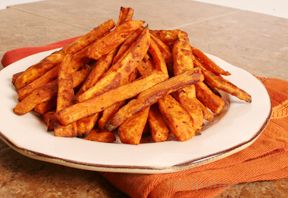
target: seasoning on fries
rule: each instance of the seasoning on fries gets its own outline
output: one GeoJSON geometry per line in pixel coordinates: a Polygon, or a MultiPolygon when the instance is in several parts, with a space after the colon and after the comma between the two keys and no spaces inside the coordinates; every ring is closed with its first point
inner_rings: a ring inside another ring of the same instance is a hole
{"type": "Polygon", "coordinates": [[[51,54],[22,72],[13,75],[12,82],[17,92],[19,101],[13,110],[16,114],[21,115],[34,111],[43,119],[48,131],[53,131],[55,136],[66,137],[77,137],[92,141],[111,143],[115,142],[118,136],[121,142],[127,144],[141,144],[147,140],[142,138],[143,133],[151,136],[150,141],[159,142],[175,140],[186,141],[193,137],[218,115],[224,111],[226,103],[222,95],[218,94],[219,89],[246,102],[252,102],[251,96],[246,92],[221,76],[231,74],[215,63],[199,49],[190,46],[188,34],[180,29],[172,30],[150,30],[143,20],[133,20],[134,10],[130,8],[121,7],[117,24],[111,19],[101,24],[58,51],[51,54]]]}

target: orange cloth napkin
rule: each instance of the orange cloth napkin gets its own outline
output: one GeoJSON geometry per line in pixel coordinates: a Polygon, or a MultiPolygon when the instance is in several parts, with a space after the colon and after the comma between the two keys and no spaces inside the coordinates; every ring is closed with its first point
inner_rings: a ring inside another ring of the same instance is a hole
{"type": "Polygon", "coordinates": [[[50,50],[62,47],[66,44],[70,43],[79,37],[74,37],[72,38],[71,38],[53,43],[43,46],[29,47],[14,49],[6,52],[3,56],[1,60],[1,63],[3,66],[4,67],[10,64],[28,56],[39,52],[50,50]]]}
{"type": "MultiPolygon", "coordinates": [[[[176,173],[168,174],[143,175],[139,174],[109,173],[102,173],[103,176],[119,189],[132,197],[195,197],[213,197],[219,194],[232,185],[240,183],[267,180],[272,180],[284,178],[288,178],[288,81],[269,78],[260,78],[266,87],[270,95],[273,108],[269,122],[258,139],[249,147],[235,154],[221,160],[205,165],[176,173]]],[[[10,51],[3,56],[2,63],[4,66],[26,56],[37,52],[60,47],[65,44],[71,42],[75,38],[51,44],[47,46],[34,48],[23,48],[10,51]]]]}

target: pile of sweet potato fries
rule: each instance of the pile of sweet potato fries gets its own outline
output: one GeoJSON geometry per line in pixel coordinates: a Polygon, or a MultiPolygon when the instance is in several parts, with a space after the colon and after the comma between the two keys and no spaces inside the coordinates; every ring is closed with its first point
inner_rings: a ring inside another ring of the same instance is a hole
{"type": "Polygon", "coordinates": [[[218,91],[220,90],[235,96],[247,102],[251,102],[251,96],[236,86],[224,79],[221,75],[230,75],[211,60],[200,50],[190,45],[188,34],[181,30],[149,30],[144,21],[132,19],[134,12],[132,8],[121,8],[117,24],[111,19],[103,23],[60,50],[53,53],[34,65],[22,72],[14,74],[12,81],[18,94],[19,102],[14,109],[15,114],[21,115],[33,111],[43,118],[49,131],[54,131],[54,136],[71,137],[79,137],[94,141],[107,142],[114,142],[117,133],[122,143],[133,144],[138,144],[143,141],[143,136],[149,136],[151,141],[158,142],[173,138],[182,141],[188,140],[199,132],[205,124],[223,111],[225,103],[218,91]]]}

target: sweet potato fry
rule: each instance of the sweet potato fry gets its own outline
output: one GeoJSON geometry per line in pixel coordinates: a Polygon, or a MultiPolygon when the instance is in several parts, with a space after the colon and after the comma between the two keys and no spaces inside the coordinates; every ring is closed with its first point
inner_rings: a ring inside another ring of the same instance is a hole
{"type": "Polygon", "coordinates": [[[163,56],[157,44],[151,39],[150,43],[149,52],[151,54],[154,66],[156,69],[157,70],[163,72],[167,77],[168,79],[169,75],[168,77],[168,72],[166,64],[163,56]]]}
{"type": "Polygon", "coordinates": [[[85,79],[89,72],[89,69],[88,68],[84,68],[80,70],[72,73],[73,84],[73,88],[75,88],[79,86],[85,79]]]}
{"type": "Polygon", "coordinates": [[[154,35],[154,36],[158,38],[163,42],[167,44],[165,45],[172,46],[174,43],[178,38],[178,32],[181,30],[177,30],[178,29],[174,30],[150,30],[150,33],[154,35]]]}
{"type": "MultiPolygon", "coordinates": [[[[104,128],[106,124],[110,119],[118,110],[125,102],[126,101],[121,101],[116,103],[115,103],[107,108],[102,112],[102,116],[99,120],[98,123],[98,127],[102,129],[104,128]]],[[[131,82],[135,80],[137,76],[137,72],[135,71],[133,72],[132,72],[127,80],[127,82],[124,81],[123,84],[125,84],[129,82],[131,82]]]]}
{"type": "Polygon", "coordinates": [[[108,54],[100,58],[95,65],[89,74],[86,80],[79,91],[79,93],[83,93],[84,92],[95,85],[98,81],[108,69],[110,66],[114,56],[115,52],[116,51],[113,51],[108,54]]]}
{"type": "Polygon", "coordinates": [[[59,66],[56,66],[54,67],[46,73],[40,77],[33,81],[29,84],[22,88],[18,90],[18,99],[21,100],[29,94],[35,89],[45,85],[46,84],[57,78],[59,69],[59,66]]]}
{"type": "Polygon", "coordinates": [[[24,72],[20,72],[13,74],[12,79],[12,84],[15,85],[15,83],[16,79],[24,72]]]}
{"type": "MultiPolygon", "coordinates": [[[[108,69],[109,68],[114,57],[116,52],[116,48],[109,53],[105,55],[104,55],[97,61],[89,75],[87,79],[81,88],[82,89],[78,92],[81,93],[94,85],[100,78],[108,69]]],[[[122,14],[124,16],[122,12],[126,11],[126,9],[122,10],[121,8],[120,15],[122,14]]],[[[89,52],[88,51],[88,47],[86,51],[85,53],[89,52]]]]}
{"type": "Polygon", "coordinates": [[[169,135],[169,130],[163,119],[161,114],[156,106],[152,106],[150,109],[148,119],[149,124],[151,131],[151,136],[153,141],[156,142],[160,142],[165,141],[168,139],[169,135]]]}
{"type": "Polygon", "coordinates": [[[57,83],[58,82],[54,81],[50,83],[49,83],[42,87],[35,90],[21,101],[22,102],[19,102],[13,110],[16,114],[21,115],[22,115],[32,110],[36,105],[47,101],[53,97],[57,92],[57,83]]]}
{"type": "Polygon", "coordinates": [[[78,136],[80,137],[84,135],[89,133],[94,127],[99,115],[98,113],[97,113],[90,116],[82,118],[78,120],[67,125],[62,125],[58,123],[56,127],[55,126],[54,134],[55,136],[68,137],[74,137],[78,136]]]}
{"type": "MultiPolygon", "coordinates": [[[[193,70],[194,66],[193,61],[193,57],[192,52],[187,34],[184,32],[179,32],[178,35],[179,39],[174,43],[173,48],[173,67],[174,75],[178,75],[186,71],[193,70]]],[[[182,107],[186,110],[192,119],[193,126],[195,130],[200,130],[202,127],[204,121],[202,109],[201,108],[196,97],[195,87],[193,84],[192,86],[186,87],[181,90],[177,92],[177,98],[182,107]]]]}
{"type": "MultiPolygon", "coordinates": [[[[74,54],[68,54],[67,57],[69,57],[68,62],[64,62],[64,58],[62,62],[70,63],[69,64],[69,66],[67,66],[67,72],[72,73],[76,71],[81,67],[85,66],[89,59],[88,59],[86,54],[89,46],[82,49],[74,54]]],[[[61,65],[60,66],[61,68],[61,65]]]]}
{"type": "Polygon", "coordinates": [[[56,125],[54,129],[54,135],[60,137],[76,137],[78,134],[77,122],[74,122],[70,124],[65,126],[59,125],[61,124],[56,124],[56,125]]]}
{"type": "Polygon", "coordinates": [[[70,44],[69,44],[63,48],[63,52],[66,54],[73,54],[77,52],[90,44],[96,40],[100,38],[111,30],[115,25],[114,21],[111,19],[107,21],[94,28],[89,32],[79,38],[70,44]]]}
{"type": "MultiPolygon", "coordinates": [[[[122,84],[125,79],[134,71],[138,64],[143,58],[147,52],[150,42],[149,32],[146,28],[141,34],[137,40],[137,41],[133,43],[124,57],[119,62],[115,63],[120,65],[119,66],[117,70],[109,70],[106,75],[102,78],[92,87],[78,96],[77,100],[81,102],[103,93],[109,90],[117,87],[122,84]]],[[[114,67],[113,65],[112,68],[114,67]]]]}
{"type": "Polygon", "coordinates": [[[190,98],[185,95],[183,97],[180,93],[179,98],[179,102],[181,105],[188,113],[192,119],[193,126],[195,130],[200,130],[202,127],[204,122],[204,118],[201,106],[200,107],[199,102],[196,97],[192,98],[190,98]]]}
{"type": "MultiPolygon", "coordinates": [[[[110,53],[104,56],[98,60],[97,64],[94,69],[93,69],[89,75],[87,80],[82,87],[80,91],[80,93],[82,93],[90,88],[96,84],[96,83],[104,73],[110,66],[112,62],[112,60],[116,60],[115,59],[114,55],[116,54],[116,50],[112,50],[110,53]]],[[[83,118],[77,121],[78,127],[78,133],[84,133],[91,130],[95,124],[97,120],[98,116],[98,113],[94,115],[86,117],[88,118],[83,118]],[[95,120],[95,115],[96,115],[97,118],[95,120]],[[90,125],[85,124],[88,122],[90,125]]],[[[123,24],[124,22],[132,20],[133,14],[134,12],[132,8],[125,8],[121,7],[119,16],[118,25],[123,24]]],[[[101,121],[98,122],[101,123],[105,126],[105,120],[109,118],[109,114],[114,111],[112,108],[116,108],[115,110],[116,110],[117,111],[117,103],[109,107],[111,109],[107,109],[108,112],[103,111],[103,115],[101,121]]],[[[142,31],[138,32],[137,37],[142,31]]],[[[123,46],[125,45],[125,41],[122,45],[123,46]]]]}
{"type": "Polygon", "coordinates": [[[153,72],[153,68],[154,69],[150,58],[148,54],[147,53],[141,62],[137,67],[138,72],[142,75],[141,76],[145,77],[149,75],[153,72]]]}
{"type": "MultiPolygon", "coordinates": [[[[165,61],[163,56],[161,53],[159,48],[156,43],[152,40],[151,41],[149,51],[153,58],[153,61],[156,69],[162,72],[168,79],[168,73],[165,61]]],[[[166,135],[165,128],[163,131],[163,123],[159,128],[155,128],[158,127],[154,124],[162,123],[161,117],[156,117],[150,118],[148,119],[152,119],[152,124],[150,124],[152,132],[152,139],[155,141],[161,141],[165,139],[166,135]]],[[[142,76],[146,76],[150,74],[153,70],[153,66],[149,56],[147,54],[137,68],[139,72],[142,76]]],[[[168,134],[168,129],[166,126],[167,132],[167,136],[168,134]]]]}
{"type": "MultiPolygon", "coordinates": [[[[201,107],[203,115],[205,120],[210,121],[211,121],[215,118],[214,117],[213,113],[209,110],[208,109],[206,106],[197,99],[200,107],[201,107]]],[[[196,58],[194,56],[193,62],[196,68],[197,67],[198,67],[202,69],[202,71],[206,70],[202,63],[196,58]]]]}
{"type": "Polygon", "coordinates": [[[100,142],[111,143],[115,142],[116,139],[113,133],[114,132],[107,131],[97,130],[93,130],[84,138],[87,140],[100,142]]]}
{"type": "Polygon", "coordinates": [[[107,130],[113,130],[119,126],[125,121],[138,112],[147,107],[157,102],[161,98],[162,98],[168,94],[198,82],[200,80],[204,78],[198,69],[194,71],[188,71],[181,74],[177,76],[171,78],[152,87],[142,92],[136,99],[132,100],[118,111],[112,118],[107,125],[107,130]]]}
{"type": "Polygon", "coordinates": [[[195,84],[196,90],[196,95],[198,99],[214,113],[219,114],[223,109],[225,105],[225,102],[217,95],[212,92],[203,82],[198,82],[200,83],[195,84]]]}
{"type": "Polygon", "coordinates": [[[130,98],[135,96],[141,92],[165,80],[167,78],[160,72],[156,72],[145,78],[137,80],[133,82],[119,87],[111,90],[93,98],[89,100],[75,104],[63,110],[58,113],[58,119],[64,126],[70,123],[98,112],[102,111],[113,104],[130,98]]]}
{"type": "Polygon", "coordinates": [[[55,115],[55,112],[48,112],[43,115],[44,123],[45,123],[47,127],[47,131],[53,131],[56,123],[57,123],[57,119],[55,115]]]}
{"type": "MultiPolygon", "coordinates": [[[[105,55],[98,60],[96,65],[94,68],[90,73],[86,81],[81,88],[78,95],[82,93],[90,88],[96,84],[96,83],[104,73],[110,66],[112,62],[115,58],[114,56],[116,53],[116,48],[106,55],[105,55]]],[[[78,131],[78,135],[84,134],[92,130],[92,129],[97,121],[99,114],[97,113],[95,114],[81,119],[77,121],[78,131]]],[[[124,22],[132,20],[133,15],[135,11],[131,8],[125,8],[121,7],[119,16],[118,25],[123,24],[124,22]]],[[[108,115],[111,110],[114,111],[111,108],[116,107],[117,103],[113,105],[108,109],[108,115]]],[[[107,111],[106,114],[104,109],[103,114],[107,116],[107,111]]],[[[104,124],[105,120],[101,119],[103,124],[104,124]]],[[[109,117],[104,117],[104,119],[107,119],[109,117]]],[[[122,46],[126,43],[124,41],[124,43],[122,46]]]]}
{"type": "Polygon", "coordinates": [[[208,121],[212,121],[214,118],[214,117],[213,113],[209,110],[208,110],[206,106],[204,106],[197,98],[194,100],[197,100],[199,105],[201,108],[203,115],[204,119],[208,121]]]}
{"type": "Polygon", "coordinates": [[[48,131],[53,130],[55,136],[66,137],[79,137],[87,140],[111,143],[117,141],[115,135],[116,131],[122,143],[135,144],[154,142],[162,142],[172,138],[182,141],[188,140],[203,128],[204,123],[212,121],[215,116],[225,111],[228,104],[227,95],[221,94],[226,92],[247,102],[251,102],[251,96],[243,90],[221,76],[231,74],[221,68],[200,50],[190,45],[188,34],[180,29],[168,30],[150,30],[143,20],[133,20],[134,10],[129,7],[121,7],[117,24],[111,19],[106,21],[85,34],[77,38],[71,43],[66,45],[60,50],[49,55],[24,71],[13,75],[12,82],[18,95],[19,102],[13,109],[14,113],[20,115],[32,111],[42,118],[47,126],[48,131]]]}
{"type": "MultiPolygon", "coordinates": [[[[21,115],[22,115],[30,111],[35,108],[35,106],[41,103],[48,101],[56,95],[57,95],[58,86],[57,84],[57,80],[56,80],[47,84],[42,87],[36,89],[30,94],[17,104],[15,108],[13,109],[16,114],[21,115]]],[[[86,75],[87,75],[88,71],[87,69],[82,69],[82,70],[75,72],[72,74],[73,82],[73,87],[77,87],[84,80],[86,75]]]]}
{"type": "Polygon", "coordinates": [[[118,132],[120,139],[122,143],[131,144],[136,144],[136,145],[140,143],[143,131],[147,121],[149,111],[149,107],[146,107],[146,108],[137,113],[129,119],[124,122],[119,128],[118,132]]]}
{"type": "Polygon", "coordinates": [[[181,106],[171,95],[167,95],[158,101],[160,111],[164,118],[171,131],[175,136],[178,140],[183,141],[187,140],[194,136],[195,134],[195,130],[192,124],[192,121],[190,116],[189,115],[181,106]]]}
{"type": "Polygon", "coordinates": [[[99,115],[99,113],[95,113],[97,114],[94,114],[90,116],[86,117],[76,121],[77,123],[77,132],[80,137],[81,135],[89,133],[93,128],[94,127],[96,122],[97,122],[99,115]]]}
{"type": "Polygon", "coordinates": [[[67,54],[64,58],[62,63],[61,64],[59,69],[58,80],[58,88],[57,101],[56,112],[57,112],[71,105],[72,105],[74,97],[73,81],[71,72],[70,65],[72,57],[71,55],[67,54]]]}
{"type": "Polygon", "coordinates": [[[209,58],[200,50],[196,48],[192,48],[192,51],[193,55],[197,57],[206,69],[216,74],[221,75],[230,75],[230,73],[229,72],[224,70],[213,62],[210,58],[209,58]]]}
{"type": "MultiPolygon", "coordinates": [[[[105,125],[107,122],[117,110],[121,107],[124,102],[125,101],[119,101],[121,102],[117,102],[107,108],[103,111],[101,119],[99,121],[99,126],[97,126],[103,129],[105,126],[105,125]]],[[[136,78],[137,74],[136,72],[132,72],[127,80],[128,80],[127,82],[131,82],[136,78]]],[[[125,82],[124,82],[125,85],[127,83],[125,82]]],[[[153,79],[153,78],[154,77],[150,78],[153,79]]]]}
{"type": "Polygon", "coordinates": [[[172,54],[169,47],[159,39],[152,34],[151,33],[151,38],[157,45],[159,49],[162,54],[167,65],[171,64],[172,62],[172,54]]]}
{"type": "Polygon", "coordinates": [[[118,21],[118,25],[122,24],[128,21],[131,21],[134,14],[134,10],[132,8],[128,7],[121,7],[120,10],[118,21]]]}
{"type": "Polygon", "coordinates": [[[34,111],[42,115],[43,114],[56,108],[56,97],[53,97],[53,98],[45,102],[39,104],[35,106],[34,111]]]}
{"type": "Polygon", "coordinates": [[[15,81],[15,86],[17,90],[27,85],[31,82],[44,74],[63,60],[64,56],[64,54],[62,50],[55,52],[48,56],[38,63],[34,65],[31,66],[18,76],[16,80],[15,81]]]}
{"type": "MultiPolygon", "coordinates": [[[[90,88],[96,84],[96,83],[108,69],[111,65],[113,59],[115,59],[116,50],[112,50],[111,52],[106,55],[105,55],[99,59],[87,78],[87,79],[82,86],[79,92],[80,93],[82,93],[90,88]]],[[[132,19],[133,13],[133,9],[131,8],[125,8],[121,7],[120,11],[118,24],[121,24],[132,19]]]]}
{"type": "Polygon", "coordinates": [[[203,73],[205,77],[205,82],[210,86],[224,91],[239,98],[239,99],[243,100],[247,102],[251,102],[251,97],[248,93],[234,85],[234,84],[224,79],[223,77],[216,75],[213,73],[207,70],[203,70],[203,73]]]}
{"type": "Polygon", "coordinates": [[[193,60],[191,46],[190,48],[189,40],[185,41],[186,40],[177,40],[173,46],[173,71],[174,75],[177,75],[189,70],[193,70],[194,66],[193,60]]]}
{"type": "Polygon", "coordinates": [[[119,46],[129,35],[131,33],[139,28],[143,26],[144,23],[141,21],[129,21],[120,25],[114,30],[103,37],[99,39],[89,47],[88,52],[88,56],[93,59],[97,60],[98,59],[102,56],[109,53],[111,51],[119,46]]]}
{"type": "Polygon", "coordinates": [[[98,126],[100,129],[104,129],[107,123],[111,118],[119,109],[120,107],[124,105],[125,102],[123,101],[119,102],[118,102],[110,106],[104,110],[101,117],[98,122],[98,126]]]}
{"type": "MultiPolygon", "coordinates": [[[[78,92],[81,93],[87,90],[96,84],[96,83],[102,76],[107,70],[109,68],[116,53],[116,50],[112,50],[111,52],[106,55],[105,55],[98,60],[95,66],[94,66],[87,79],[81,88],[82,89],[78,92]]],[[[133,9],[131,8],[125,8],[121,7],[119,17],[118,25],[123,23],[132,19],[133,13],[133,9]],[[127,16],[128,18],[126,19],[127,16]]]]}
{"type": "Polygon", "coordinates": [[[143,29],[143,28],[140,27],[140,28],[130,34],[128,37],[123,43],[120,47],[115,56],[113,60],[113,64],[117,63],[123,56],[124,58],[124,56],[126,52],[132,44],[132,43],[136,41],[137,37],[142,33],[143,29]]]}

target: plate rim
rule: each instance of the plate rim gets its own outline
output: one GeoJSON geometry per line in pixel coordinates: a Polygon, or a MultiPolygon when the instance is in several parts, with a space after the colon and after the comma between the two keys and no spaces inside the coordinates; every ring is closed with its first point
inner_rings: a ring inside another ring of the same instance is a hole
{"type": "Polygon", "coordinates": [[[0,139],[4,142],[11,148],[15,151],[27,157],[38,160],[51,163],[78,169],[94,171],[105,172],[127,173],[148,174],[156,174],[171,173],[185,170],[196,167],[219,160],[234,154],[248,147],[254,143],[258,138],[267,125],[272,112],[270,107],[270,112],[268,116],[259,131],[251,138],[249,140],[222,151],[218,152],[196,159],[182,163],[176,165],[163,168],[150,167],[142,166],[133,166],[105,165],[89,163],[82,162],[60,158],[30,150],[22,147],[18,146],[11,141],[0,131],[0,139]]]}
{"type": "MultiPolygon", "coordinates": [[[[228,62],[216,56],[213,55],[212,56],[222,60],[237,68],[246,72],[252,76],[261,83],[269,97],[269,101],[270,105],[269,112],[262,125],[259,129],[249,140],[245,141],[226,149],[204,156],[191,160],[174,165],[170,166],[159,167],[145,166],[136,166],[116,165],[112,165],[98,164],[65,159],[34,151],[24,148],[18,145],[11,140],[0,131],[0,139],[4,142],[11,148],[17,152],[27,157],[38,160],[69,167],[86,170],[105,172],[115,172],[128,173],[149,174],[170,173],[184,170],[196,167],[219,160],[225,157],[229,156],[242,150],[246,148],[255,142],[267,125],[272,112],[272,105],[271,101],[270,96],[265,86],[262,81],[252,74],[244,69],[231,64],[228,62]]],[[[55,49],[43,51],[44,52],[54,51],[60,48],[55,49]]],[[[30,56],[36,55],[43,52],[38,52],[30,56]]],[[[21,59],[11,64],[13,64],[19,61],[19,62],[24,59],[21,59]]],[[[0,72],[6,69],[5,66],[0,72]]],[[[211,55],[211,54],[206,53],[207,55],[211,55]]],[[[28,58],[28,56],[24,58],[28,58]]]]}

